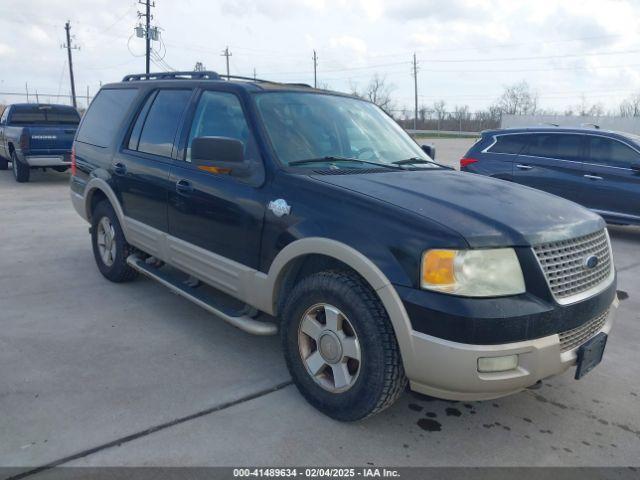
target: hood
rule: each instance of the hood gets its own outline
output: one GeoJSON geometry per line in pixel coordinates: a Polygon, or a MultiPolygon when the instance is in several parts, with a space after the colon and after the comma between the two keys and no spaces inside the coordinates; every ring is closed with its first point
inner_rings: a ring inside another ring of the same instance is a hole
{"type": "Polygon", "coordinates": [[[378,199],[434,221],[454,230],[464,237],[471,247],[527,246],[584,235],[604,228],[604,222],[599,216],[572,202],[544,192],[509,182],[469,173],[447,170],[426,170],[401,172],[333,175],[312,175],[313,179],[378,199]]]}

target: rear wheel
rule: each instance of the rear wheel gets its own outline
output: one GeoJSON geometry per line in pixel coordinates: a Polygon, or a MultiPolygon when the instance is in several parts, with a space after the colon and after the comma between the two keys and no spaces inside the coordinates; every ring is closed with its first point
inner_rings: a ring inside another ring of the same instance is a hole
{"type": "Polygon", "coordinates": [[[92,212],[92,227],[91,232],[94,257],[99,270],[109,280],[115,282],[123,282],[131,280],[137,276],[137,272],[127,264],[126,259],[131,253],[131,247],[126,241],[116,214],[111,204],[106,201],[101,201],[92,212]]]}
{"type": "Polygon", "coordinates": [[[26,164],[19,161],[15,152],[12,152],[11,158],[12,162],[12,168],[14,177],[17,182],[21,183],[25,183],[29,181],[30,175],[30,167],[26,164]]]}
{"type": "Polygon", "coordinates": [[[327,271],[314,274],[302,280],[291,292],[283,309],[281,335],[286,362],[297,388],[312,405],[332,418],[343,421],[355,421],[377,413],[393,404],[402,392],[407,382],[404,372],[398,344],[387,314],[375,292],[355,273],[343,271],[327,271]]]}

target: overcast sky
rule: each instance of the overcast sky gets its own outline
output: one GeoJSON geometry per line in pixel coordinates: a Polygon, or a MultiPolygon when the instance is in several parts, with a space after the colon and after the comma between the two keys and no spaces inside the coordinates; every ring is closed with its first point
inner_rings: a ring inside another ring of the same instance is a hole
{"type": "MultiPolygon", "coordinates": [[[[312,49],[318,51],[318,80],[334,89],[345,90],[352,84],[364,86],[376,71],[394,86],[393,96],[398,106],[413,106],[411,58],[415,50],[419,63],[419,102],[428,105],[442,98],[452,110],[454,105],[468,104],[473,110],[486,107],[499,96],[504,86],[525,79],[539,95],[541,107],[559,109],[580,103],[583,94],[589,102],[602,102],[605,108],[615,108],[621,99],[640,90],[640,1],[633,0],[204,0],[155,0],[154,24],[162,28],[163,43],[153,43],[166,65],[177,70],[190,70],[200,60],[209,69],[224,72],[224,58],[219,54],[228,45],[231,52],[231,73],[251,75],[277,80],[313,83],[312,49]]],[[[79,50],[73,52],[78,94],[95,93],[100,84],[118,80],[127,73],[144,71],[144,41],[132,35],[140,5],[132,0],[1,0],[0,5],[0,92],[24,92],[26,82],[30,91],[57,95],[70,93],[66,52],[59,47],[64,41],[64,23],[69,18],[79,50]]],[[[0,102],[25,100],[0,94],[0,102]]]]}

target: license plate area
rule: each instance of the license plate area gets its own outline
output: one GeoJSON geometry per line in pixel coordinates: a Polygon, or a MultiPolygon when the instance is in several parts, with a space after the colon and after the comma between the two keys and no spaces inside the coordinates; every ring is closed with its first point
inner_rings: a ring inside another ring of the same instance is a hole
{"type": "Polygon", "coordinates": [[[577,366],[575,375],[575,379],[580,379],[592,370],[601,362],[608,337],[606,333],[601,332],[581,346],[577,352],[577,366]]]}

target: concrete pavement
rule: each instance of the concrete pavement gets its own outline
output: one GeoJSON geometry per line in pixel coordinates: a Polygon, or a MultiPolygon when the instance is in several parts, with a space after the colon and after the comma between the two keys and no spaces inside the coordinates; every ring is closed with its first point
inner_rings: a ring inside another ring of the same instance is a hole
{"type": "Polygon", "coordinates": [[[55,462],[71,465],[284,465],[338,464],[347,465],[640,465],[640,255],[640,228],[611,227],[622,302],[603,364],[579,382],[573,381],[573,372],[545,381],[542,389],[488,402],[445,402],[407,393],[393,408],[367,421],[343,425],[320,414],[306,403],[289,382],[277,338],[252,337],[237,330],[145,278],[121,286],[106,281],[94,266],[87,226],[70,207],[66,174],[35,172],[29,184],[15,184],[9,170],[0,175],[0,466],[32,467],[55,462]]]}

